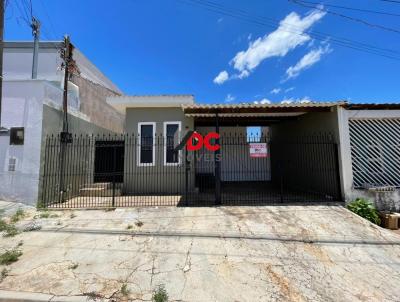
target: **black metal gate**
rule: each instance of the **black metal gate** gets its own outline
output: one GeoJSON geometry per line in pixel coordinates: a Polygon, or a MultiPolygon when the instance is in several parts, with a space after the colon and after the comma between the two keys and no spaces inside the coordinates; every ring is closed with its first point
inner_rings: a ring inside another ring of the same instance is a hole
{"type": "MultiPolygon", "coordinates": [[[[337,146],[331,135],[319,135],[309,136],[288,140],[272,140],[266,136],[256,136],[230,135],[220,137],[220,157],[215,160],[213,153],[203,149],[195,152],[194,162],[196,188],[203,196],[200,203],[207,204],[236,205],[251,205],[290,202],[312,202],[341,201],[340,179],[338,167],[338,159],[337,146]],[[252,145],[261,145],[266,152],[261,154],[251,154],[250,149],[252,145]],[[215,187],[218,183],[218,176],[221,190],[220,197],[216,196],[218,192],[215,187]],[[215,169],[218,164],[220,169],[215,169]]],[[[187,199],[195,204],[200,202],[193,195],[187,199]]]]}
{"type": "Polygon", "coordinates": [[[149,139],[127,135],[104,136],[75,135],[69,143],[61,142],[59,136],[51,136],[46,139],[44,158],[44,167],[41,179],[41,205],[52,208],[87,208],[149,206],[200,206],[223,205],[258,205],[288,202],[301,202],[340,201],[341,197],[338,166],[337,146],[330,135],[317,135],[288,140],[273,140],[268,137],[251,137],[236,135],[225,135],[220,138],[219,143],[221,147],[218,152],[209,151],[204,148],[193,152],[185,150],[179,151],[178,159],[171,163],[166,162],[166,138],[158,135],[149,139]],[[263,153],[252,154],[254,144],[262,147],[263,153]],[[141,152],[146,155],[146,162],[142,163],[140,157],[141,152]]]}
{"type": "Polygon", "coordinates": [[[95,143],[94,168],[94,183],[101,183],[110,182],[123,183],[124,165],[124,141],[112,140],[114,141],[101,140],[97,140],[95,143]]]}

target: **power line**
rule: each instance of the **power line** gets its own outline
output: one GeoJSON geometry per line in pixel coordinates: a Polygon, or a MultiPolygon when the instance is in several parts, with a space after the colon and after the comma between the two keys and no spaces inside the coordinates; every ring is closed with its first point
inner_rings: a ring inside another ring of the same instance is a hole
{"type": "Polygon", "coordinates": [[[360,23],[370,27],[376,28],[400,34],[400,30],[384,26],[377,24],[371,23],[367,21],[349,16],[322,8],[317,4],[318,5],[311,5],[303,4],[306,2],[299,0],[288,0],[288,1],[301,6],[308,8],[310,8],[324,12],[352,21],[360,23]]]}
{"type": "Polygon", "coordinates": [[[392,49],[387,49],[348,39],[326,34],[320,32],[314,31],[293,30],[287,27],[295,28],[297,27],[291,24],[286,24],[271,18],[251,15],[245,11],[240,9],[236,9],[226,8],[221,5],[210,1],[192,0],[177,0],[190,5],[197,5],[207,10],[242,20],[254,24],[276,28],[276,26],[282,26],[284,31],[300,35],[310,35],[315,39],[321,41],[326,41],[327,39],[331,42],[337,45],[360,51],[396,60],[400,60],[400,57],[393,55],[396,54],[400,54],[400,52],[392,49]]]}
{"type": "MultiPolygon", "coordinates": [[[[33,13],[34,11],[31,0],[21,0],[17,1],[9,2],[15,4],[15,7],[18,9],[20,17],[17,17],[16,16],[17,21],[19,18],[21,19],[31,28],[32,22],[29,18],[29,14],[32,13],[32,19],[33,17],[33,13]]],[[[47,28],[41,28],[41,31],[43,35],[46,39],[50,40],[49,43],[53,43],[54,47],[56,48],[60,48],[58,43],[51,42],[51,40],[62,40],[56,38],[54,33],[52,24],[49,16],[44,5],[44,3],[41,4],[43,4],[43,8],[48,20],[51,27],[49,27],[49,28],[52,33],[51,35],[48,30],[45,29],[47,28]]],[[[45,24],[45,27],[47,27],[47,24],[45,24]]]]}
{"type": "Polygon", "coordinates": [[[43,10],[47,19],[48,19],[49,23],[50,27],[49,25],[50,30],[52,33],[53,39],[56,40],[56,33],[55,28],[51,19],[50,15],[49,15],[47,10],[45,4],[44,0],[41,0],[41,5],[42,3],[43,10]]]}
{"type": "Polygon", "coordinates": [[[389,2],[393,3],[400,4],[400,1],[396,0],[381,0],[379,1],[385,2],[389,2]]]}
{"type": "MultiPolygon", "coordinates": [[[[215,12],[223,14],[246,21],[250,23],[254,23],[258,25],[267,26],[274,28],[277,26],[289,26],[296,29],[296,26],[286,23],[282,23],[281,21],[269,18],[257,16],[254,17],[243,10],[235,10],[240,12],[239,15],[235,15],[229,12],[236,12],[232,9],[227,9],[223,10],[223,7],[217,4],[210,1],[192,0],[187,0],[202,6],[206,5],[205,9],[215,12]],[[269,20],[270,24],[266,24],[264,20],[269,20]],[[263,21],[253,20],[255,18],[263,21]],[[212,9],[209,8],[211,4],[212,9]],[[228,14],[225,12],[228,11],[228,14]]],[[[308,31],[304,32],[302,29],[295,32],[292,30],[285,29],[285,31],[305,36],[307,34],[312,36],[318,40],[325,41],[327,38],[336,43],[348,44],[354,47],[361,47],[366,48],[369,50],[377,51],[382,51],[400,54],[400,52],[395,50],[382,48],[364,43],[359,42],[348,39],[335,36],[331,35],[327,35],[323,33],[315,31],[308,31]]]]}
{"type": "Polygon", "coordinates": [[[30,22],[29,17],[23,7],[23,6],[21,7],[19,2],[18,1],[14,1],[16,2],[13,2],[17,8],[20,13],[21,19],[26,22],[28,26],[30,26],[30,22]]]}
{"type": "Polygon", "coordinates": [[[8,11],[10,7],[11,11],[10,14],[10,16],[6,17],[5,20],[9,20],[13,18],[14,14],[14,8],[11,4],[10,6],[10,2],[7,0],[6,0],[5,5],[5,11],[8,11]]]}
{"type": "Polygon", "coordinates": [[[32,7],[29,3],[28,1],[30,0],[21,0],[22,6],[24,9],[27,16],[31,18],[33,17],[32,8],[32,7]]]}
{"type": "MultiPolygon", "coordinates": [[[[363,12],[376,14],[392,16],[396,17],[400,17],[400,14],[390,13],[391,12],[378,11],[366,9],[352,7],[336,5],[329,4],[323,3],[323,6],[326,7],[331,7],[335,8],[344,9],[350,10],[363,12]]],[[[309,4],[319,5],[320,3],[311,1],[307,1],[301,0],[301,2],[309,4]]]]}

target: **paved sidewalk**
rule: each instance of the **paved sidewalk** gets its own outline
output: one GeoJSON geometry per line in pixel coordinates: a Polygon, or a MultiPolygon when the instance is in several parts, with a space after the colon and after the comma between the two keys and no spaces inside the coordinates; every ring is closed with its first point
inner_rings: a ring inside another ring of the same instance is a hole
{"type": "Polygon", "coordinates": [[[49,211],[58,217],[32,219],[37,214],[33,209],[28,210],[29,214],[17,226],[21,228],[33,223],[42,226],[40,230],[25,232],[11,238],[0,237],[0,251],[14,248],[20,240],[24,243],[20,248],[23,253],[18,261],[8,266],[9,274],[0,284],[0,296],[5,301],[13,295],[30,295],[39,301],[94,301],[151,301],[154,290],[160,285],[164,285],[170,301],[385,301],[397,301],[400,296],[400,236],[369,223],[340,206],[282,206],[245,207],[187,208],[166,207],[162,208],[118,209],[114,211],[49,211]]]}

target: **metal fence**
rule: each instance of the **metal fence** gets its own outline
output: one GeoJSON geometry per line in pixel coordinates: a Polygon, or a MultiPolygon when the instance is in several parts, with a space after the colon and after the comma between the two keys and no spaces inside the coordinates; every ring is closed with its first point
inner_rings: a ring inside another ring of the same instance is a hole
{"type": "Polygon", "coordinates": [[[330,135],[319,135],[304,137],[289,141],[273,140],[266,136],[224,135],[217,142],[220,146],[218,153],[202,148],[197,151],[175,150],[174,140],[158,135],[148,137],[127,135],[105,136],[74,135],[69,142],[61,142],[60,136],[50,136],[46,138],[43,173],[41,179],[41,205],[50,208],[87,208],[149,206],[195,206],[226,205],[252,205],[287,202],[336,201],[341,199],[338,168],[337,146],[330,135]],[[251,154],[250,149],[256,145],[266,147],[261,154],[251,154]]]}
{"type": "Polygon", "coordinates": [[[377,118],[375,119],[349,119],[350,138],[353,176],[353,186],[356,188],[365,188],[391,186],[394,187],[400,187],[400,118],[377,118]]]}

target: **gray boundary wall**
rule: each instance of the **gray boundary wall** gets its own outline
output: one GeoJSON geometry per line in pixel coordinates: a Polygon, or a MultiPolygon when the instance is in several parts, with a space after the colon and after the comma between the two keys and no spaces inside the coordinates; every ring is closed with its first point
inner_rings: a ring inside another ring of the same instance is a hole
{"type": "Polygon", "coordinates": [[[347,203],[356,198],[361,197],[366,198],[374,202],[377,208],[383,210],[395,210],[400,211],[400,189],[398,188],[392,192],[378,193],[364,189],[357,189],[353,188],[353,177],[351,151],[349,124],[349,119],[371,119],[394,118],[400,118],[400,110],[347,110],[343,108],[339,108],[338,111],[339,130],[340,138],[340,164],[342,179],[342,191],[344,194],[344,198],[347,203]]]}
{"type": "MultiPolygon", "coordinates": [[[[39,183],[38,202],[40,203],[43,194],[49,194],[48,192],[44,192],[44,190],[54,190],[54,188],[45,188],[43,182],[43,176],[46,160],[46,136],[58,135],[62,129],[63,112],[47,105],[43,105],[42,135],[41,146],[40,174],[39,183]]],[[[94,163],[93,163],[95,150],[93,145],[93,148],[87,148],[87,152],[91,152],[82,157],[79,161],[73,160],[69,161],[68,156],[65,162],[69,163],[69,168],[73,170],[75,168],[70,164],[73,163],[81,169],[85,167],[87,173],[78,175],[80,178],[85,176],[85,180],[75,179],[71,176],[67,179],[65,179],[66,187],[75,191],[79,190],[79,188],[75,188],[73,184],[89,183],[93,182],[93,175],[94,163]]],[[[89,134],[113,135],[115,133],[94,124],[79,117],[70,114],[68,115],[69,123],[69,132],[74,135],[89,134]]]]}

